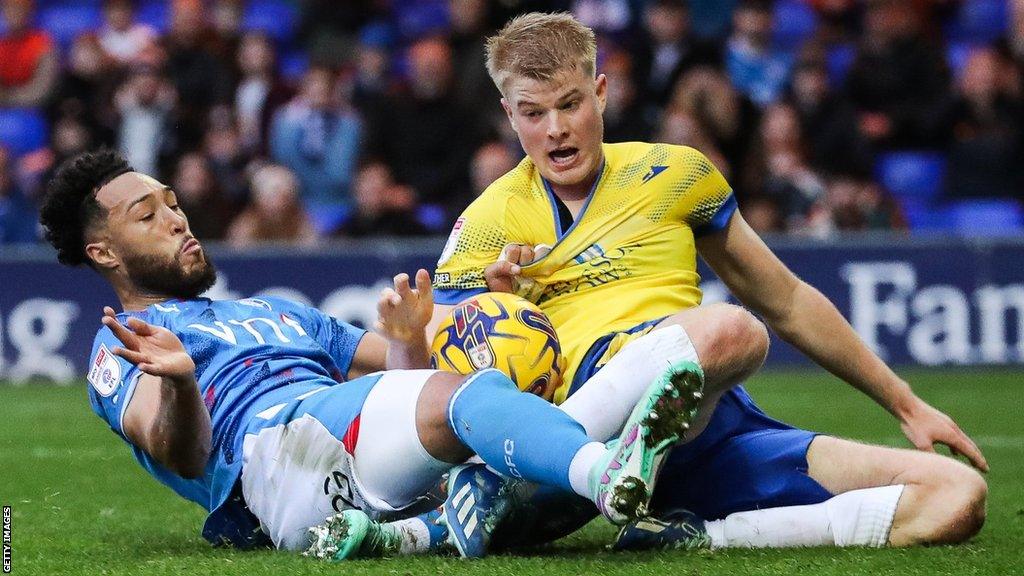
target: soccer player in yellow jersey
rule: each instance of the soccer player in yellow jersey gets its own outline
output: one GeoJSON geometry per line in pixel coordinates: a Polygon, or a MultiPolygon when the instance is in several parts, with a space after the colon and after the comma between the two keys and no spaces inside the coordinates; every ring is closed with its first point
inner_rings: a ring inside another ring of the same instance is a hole
{"type": "MultiPolygon", "coordinates": [[[[515,291],[538,303],[558,329],[570,368],[555,399],[596,438],[610,437],[630,394],[637,394],[666,363],[681,359],[697,360],[705,373],[706,396],[699,423],[665,463],[652,506],[663,515],[683,507],[708,520],[696,528],[711,546],[905,545],[964,541],[983,525],[987,487],[982,475],[956,460],[933,453],[934,443],[944,444],[982,471],[988,467],[980,451],[949,417],[924,402],[860,340],[836,308],[818,291],[792,274],[746,224],[722,175],[699,150],[663,144],[603,142],[603,112],[609,79],[596,72],[594,33],[567,14],[530,14],[515,18],[488,42],[488,70],[503,95],[501,103],[528,157],[493,184],[457,219],[435,272],[435,324],[465,297],[489,290],[515,291]],[[696,263],[699,253],[738,299],[784,338],[832,373],[868,395],[897,419],[916,451],[868,445],[796,429],[767,417],[736,384],[760,366],[767,349],[767,334],[760,322],[742,308],[725,305],[702,307],[696,263]]],[[[620,547],[680,544],[635,525],[620,533],[620,547]]]]}

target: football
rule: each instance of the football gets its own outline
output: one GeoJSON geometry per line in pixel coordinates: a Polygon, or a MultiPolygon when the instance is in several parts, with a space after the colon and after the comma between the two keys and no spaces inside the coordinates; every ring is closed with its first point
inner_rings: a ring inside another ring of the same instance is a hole
{"type": "Polygon", "coordinates": [[[458,304],[439,327],[432,344],[431,365],[437,369],[464,374],[487,368],[496,368],[510,377],[521,390],[537,395],[550,401],[561,380],[565,365],[559,341],[550,320],[536,305],[514,294],[491,292],[472,297],[458,304]]]}

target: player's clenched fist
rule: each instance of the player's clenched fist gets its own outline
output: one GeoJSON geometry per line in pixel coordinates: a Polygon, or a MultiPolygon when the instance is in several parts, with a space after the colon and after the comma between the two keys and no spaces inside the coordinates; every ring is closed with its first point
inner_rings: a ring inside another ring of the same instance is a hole
{"type": "Polygon", "coordinates": [[[179,338],[165,328],[151,325],[138,318],[130,317],[127,322],[127,327],[118,322],[114,309],[104,306],[104,315],[100,321],[122,342],[123,347],[113,347],[112,353],[136,365],[144,373],[182,383],[193,383],[195,375],[195,365],[179,338]]]}
{"type": "Polygon", "coordinates": [[[523,244],[507,244],[502,251],[497,261],[487,267],[484,272],[484,277],[490,291],[499,292],[517,292],[522,281],[521,272],[521,267],[528,265],[545,256],[552,248],[543,244],[535,246],[523,244]]]}
{"type": "Polygon", "coordinates": [[[416,273],[415,287],[411,287],[409,275],[404,273],[394,276],[394,288],[387,288],[382,291],[378,306],[378,319],[375,325],[376,330],[389,340],[399,340],[408,341],[415,338],[422,339],[425,328],[433,313],[432,287],[429,273],[423,268],[416,273]]]}

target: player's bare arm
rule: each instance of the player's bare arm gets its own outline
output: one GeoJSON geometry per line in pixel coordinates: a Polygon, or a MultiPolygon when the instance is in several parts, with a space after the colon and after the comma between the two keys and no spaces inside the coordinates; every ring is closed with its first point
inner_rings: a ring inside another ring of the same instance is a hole
{"type": "Polygon", "coordinates": [[[211,418],[199,394],[195,378],[195,365],[178,338],[167,329],[151,325],[137,318],[129,318],[127,328],[117,321],[113,308],[106,307],[101,321],[119,339],[123,346],[113,348],[112,353],[136,365],[143,373],[139,379],[135,392],[124,416],[123,428],[127,437],[167,468],[185,478],[199,478],[204,472],[211,449],[211,418]]]}
{"type": "Polygon", "coordinates": [[[899,420],[906,436],[918,449],[932,451],[934,442],[944,444],[955,453],[966,456],[977,469],[988,470],[987,462],[975,444],[950,418],[915,395],[908,384],[900,378],[875,354],[866,346],[834,305],[816,289],[796,277],[771,251],[737,212],[723,231],[696,239],[700,254],[738,299],[760,315],[785,340],[795,346],[824,368],[867,394],[899,420]]]}

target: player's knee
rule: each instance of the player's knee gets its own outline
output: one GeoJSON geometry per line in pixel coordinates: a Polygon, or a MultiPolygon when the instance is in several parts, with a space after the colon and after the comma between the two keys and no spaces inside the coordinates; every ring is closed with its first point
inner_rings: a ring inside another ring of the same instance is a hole
{"type": "Polygon", "coordinates": [[[975,470],[966,468],[958,474],[953,487],[956,494],[952,496],[949,515],[943,540],[952,543],[965,541],[979,532],[984,524],[986,518],[987,484],[983,477],[975,470]]]}
{"type": "Polygon", "coordinates": [[[764,324],[745,308],[727,304],[719,304],[716,311],[717,329],[717,348],[732,355],[731,364],[741,373],[736,376],[741,379],[756,371],[763,363],[767,354],[769,342],[768,332],[764,324]]]}
{"type": "Polygon", "coordinates": [[[929,535],[924,539],[930,543],[958,543],[969,539],[980,531],[986,519],[986,506],[988,489],[985,479],[976,471],[958,462],[946,459],[941,470],[935,470],[933,487],[930,501],[926,506],[936,517],[929,535]]]}

